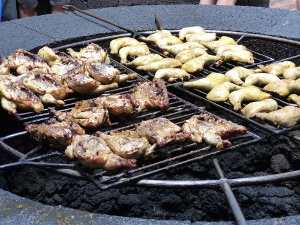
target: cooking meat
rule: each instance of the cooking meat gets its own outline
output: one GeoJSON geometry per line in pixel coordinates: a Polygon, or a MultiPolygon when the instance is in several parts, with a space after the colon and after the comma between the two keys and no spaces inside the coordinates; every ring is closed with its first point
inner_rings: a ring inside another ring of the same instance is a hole
{"type": "Polygon", "coordinates": [[[129,46],[141,44],[142,43],[133,38],[129,37],[123,37],[115,39],[110,42],[110,46],[111,54],[116,55],[117,55],[120,49],[124,47],[129,46]]]}
{"type": "Polygon", "coordinates": [[[220,37],[220,39],[216,41],[204,42],[202,44],[209,49],[215,52],[217,51],[217,50],[220,46],[229,45],[238,45],[233,38],[227,37],[228,36],[224,36],[220,37]]]}
{"type": "Polygon", "coordinates": [[[256,73],[248,76],[245,80],[245,82],[243,86],[248,86],[255,85],[259,86],[263,85],[263,86],[268,84],[272,82],[280,80],[281,79],[277,76],[273,74],[263,73],[256,73]]]}
{"type": "Polygon", "coordinates": [[[180,62],[184,64],[185,63],[190,60],[199,56],[201,56],[207,54],[206,50],[202,48],[194,48],[192,49],[184,50],[178,53],[175,57],[175,59],[179,60],[180,62]]]}
{"type": "Polygon", "coordinates": [[[286,69],[283,73],[283,77],[286,79],[292,79],[296,80],[296,79],[300,78],[300,66],[292,68],[290,68],[286,69]]]}
{"type": "Polygon", "coordinates": [[[188,50],[196,48],[200,48],[204,50],[207,49],[204,46],[197,42],[185,42],[187,43],[182,43],[170,45],[166,45],[161,47],[161,49],[165,51],[174,55],[176,55],[182,51],[184,50],[188,50]]]}
{"type": "Polygon", "coordinates": [[[245,50],[228,50],[217,56],[220,56],[224,62],[233,61],[250,64],[253,64],[254,62],[254,58],[252,52],[245,50]]]}
{"type": "Polygon", "coordinates": [[[189,80],[190,78],[190,74],[188,74],[185,70],[178,68],[164,68],[166,69],[161,69],[157,70],[155,74],[155,78],[166,79],[170,82],[172,82],[177,79],[185,80],[189,80]]]}
{"type": "Polygon", "coordinates": [[[155,73],[157,70],[167,68],[174,68],[179,67],[183,64],[180,61],[173,58],[163,58],[162,60],[149,63],[149,64],[142,66],[138,66],[137,69],[140,70],[147,71],[155,73]]]}
{"type": "Polygon", "coordinates": [[[233,144],[228,140],[224,140],[222,139],[234,136],[237,134],[243,134],[247,132],[247,128],[243,126],[239,125],[227,120],[208,115],[208,114],[201,113],[200,115],[196,115],[185,121],[184,125],[183,125],[182,129],[184,133],[190,135],[190,139],[195,142],[200,143],[204,140],[208,144],[212,146],[216,146],[216,148],[220,148],[229,147],[233,144]]]}
{"type": "Polygon", "coordinates": [[[226,75],[232,83],[239,85],[243,85],[244,83],[245,82],[241,79],[244,79],[250,75],[260,71],[244,68],[245,67],[237,66],[239,67],[234,67],[234,68],[225,73],[225,77],[226,75]]]}
{"type": "Polygon", "coordinates": [[[241,111],[241,112],[246,118],[250,118],[255,116],[257,113],[262,112],[269,112],[274,111],[278,109],[278,102],[272,99],[266,99],[260,101],[252,102],[246,105],[241,111]]]}
{"type": "Polygon", "coordinates": [[[31,124],[26,127],[26,130],[30,133],[31,137],[38,141],[39,142],[45,142],[43,141],[49,142],[51,146],[59,148],[68,146],[76,135],[81,135],[85,134],[85,131],[78,124],[68,120],[65,120],[61,122],[59,122],[55,119],[53,118],[41,124],[31,124]]]}
{"type": "Polygon", "coordinates": [[[163,110],[163,111],[168,109],[169,105],[169,99],[167,90],[165,84],[165,82],[161,79],[154,78],[152,82],[140,82],[135,85],[132,95],[138,100],[140,104],[139,111],[140,112],[146,109],[155,109],[157,108],[163,110]]]}
{"type": "Polygon", "coordinates": [[[224,74],[218,73],[212,73],[208,75],[207,76],[207,77],[199,79],[194,81],[184,82],[183,85],[184,88],[195,88],[200,89],[206,91],[210,91],[216,86],[225,82],[228,82],[229,80],[224,74]]]}
{"type": "Polygon", "coordinates": [[[156,144],[150,145],[150,144],[147,138],[141,136],[135,131],[127,130],[122,132],[116,131],[112,131],[109,135],[99,132],[98,131],[98,135],[106,141],[108,145],[114,153],[124,158],[128,159],[133,158],[137,159],[142,157],[145,158],[149,158],[153,156],[153,152],[156,146],[156,144]]]}
{"type": "Polygon", "coordinates": [[[8,60],[4,57],[6,56],[0,55],[0,75],[6,75],[10,73],[10,68],[8,60]]]}
{"type": "MultiPolygon", "coordinates": [[[[161,49],[163,49],[163,47],[173,45],[180,44],[184,43],[177,37],[172,35],[168,36],[166,36],[162,37],[155,42],[155,45],[159,47],[161,49]]],[[[164,51],[164,54],[169,54],[168,51],[164,51]]]]}
{"type": "Polygon", "coordinates": [[[300,121],[300,108],[298,107],[290,106],[286,106],[282,108],[271,112],[265,112],[257,113],[255,116],[260,119],[265,120],[275,125],[283,127],[291,127],[298,124],[300,121]]]}
{"type": "Polygon", "coordinates": [[[92,43],[90,44],[84,48],[80,49],[80,51],[78,52],[74,51],[72,48],[68,48],[67,51],[73,58],[81,62],[89,63],[93,62],[98,63],[105,63],[109,64],[110,62],[109,56],[108,55],[106,51],[102,49],[99,45],[92,43]]]}
{"type": "Polygon", "coordinates": [[[204,34],[206,33],[205,29],[199,26],[191,26],[193,27],[188,27],[182,28],[179,32],[179,38],[182,40],[184,40],[187,34],[204,34]]]}
{"type": "Polygon", "coordinates": [[[270,64],[265,66],[266,65],[258,65],[258,66],[262,71],[266,73],[270,73],[278,76],[283,74],[286,69],[290,68],[294,68],[295,66],[295,64],[293,62],[289,61],[282,61],[284,62],[274,63],[270,64]]]}
{"type": "Polygon", "coordinates": [[[196,42],[201,43],[206,42],[215,41],[217,37],[216,38],[216,33],[207,33],[203,34],[186,34],[185,37],[186,41],[189,42],[196,42]]]}
{"type": "Polygon", "coordinates": [[[152,34],[147,37],[140,37],[141,40],[148,42],[152,42],[154,43],[161,38],[165,36],[170,36],[172,35],[170,31],[166,30],[156,30],[155,33],[152,34]]]}
{"type": "Polygon", "coordinates": [[[68,158],[73,159],[77,158],[84,166],[94,169],[98,169],[102,168],[106,170],[114,170],[118,169],[122,167],[136,167],[136,159],[126,159],[119,156],[112,151],[105,140],[99,137],[94,136],[90,135],[76,135],[71,144],[65,149],[65,154],[68,158]]]}
{"type": "Polygon", "coordinates": [[[158,147],[162,147],[166,145],[171,142],[176,142],[185,140],[190,135],[184,134],[183,135],[181,128],[177,125],[173,123],[169,120],[165,118],[158,118],[150,120],[146,121],[143,121],[140,125],[136,125],[136,131],[137,131],[139,135],[146,137],[151,143],[157,143],[158,147]]]}
{"type": "Polygon", "coordinates": [[[69,55],[63,52],[58,51],[48,47],[49,46],[45,46],[39,50],[37,54],[40,58],[44,60],[49,66],[53,66],[55,64],[64,62],[69,61],[74,59],[69,55]]]}
{"type": "Polygon", "coordinates": [[[195,58],[188,61],[182,65],[182,69],[183,69],[190,73],[195,73],[195,72],[203,70],[205,66],[211,65],[214,62],[221,62],[221,57],[207,54],[205,54],[195,58]]]}
{"type": "Polygon", "coordinates": [[[287,79],[280,79],[282,80],[275,81],[268,84],[263,88],[263,90],[269,92],[274,93],[282,97],[283,97],[287,96],[292,93],[300,93],[300,79],[295,80],[287,79]]]}
{"type": "Polygon", "coordinates": [[[237,51],[246,50],[248,49],[244,46],[242,45],[223,45],[219,47],[218,47],[216,51],[216,55],[222,55],[224,52],[229,51],[237,51]]]}
{"type": "Polygon", "coordinates": [[[300,108],[300,96],[296,94],[292,94],[288,96],[288,101],[296,103],[300,108]]]}
{"type": "Polygon", "coordinates": [[[150,51],[147,45],[143,43],[141,44],[129,46],[124,47],[119,50],[119,54],[121,61],[119,62],[123,63],[127,63],[127,60],[128,56],[134,57],[139,56],[146,55],[150,54],[150,51]]]}
{"type": "Polygon", "coordinates": [[[33,69],[38,68],[39,68],[45,71],[43,72],[48,72],[50,68],[49,67],[47,63],[36,55],[27,51],[26,51],[23,49],[18,49],[8,57],[8,61],[11,69],[12,69],[16,70],[18,74],[24,74],[33,69]]]}
{"type": "Polygon", "coordinates": [[[162,60],[164,58],[161,55],[153,53],[150,54],[141,56],[139,56],[132,61],[128,63],[125,64],[128,66],[136,66],[134,67],[143,66],[153,62],[162,60]]]}
{"type": "Polygon", "coordinates": [[[207,94],[206,98],[209,100],[218,102],[222,102],[228,100],[228,98],[231,92],[237,90],[241,89],[242,87],[239,86],[230,82],[225,82],[216,86],[207,94]]]}

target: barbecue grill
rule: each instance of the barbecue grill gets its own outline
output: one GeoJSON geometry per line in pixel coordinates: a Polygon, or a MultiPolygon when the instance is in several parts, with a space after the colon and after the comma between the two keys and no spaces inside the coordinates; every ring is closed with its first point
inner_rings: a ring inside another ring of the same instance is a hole
{"type": "MultiPolygon", "coordinates": [[[[93,176],[74,165],[59,163],[52,163],[52,158],[57,158],[61,157],[58,153],[39,155],[37,159],[31,155],[38,151],[43,151],[32,144],[27,142],[29,139],[25,137],[26,145],[30,148],[20,151],[18,145],[24,145],[17,142],[28,134],[24,132],[19,132],[22,126],[13,129],[18,132],[12,132],[1,138],[2,147],[11,154],[24,159],[17,162],[6,163],[2,166],[6,169],[17,166],[27,166],[42,168],[62,174],[79,178],[90,181],[101,189],[107,189],[120,184],[138,185],[144,187],[170,187],[175,188],[192,187],[197,189],[222,187],[238,223],[244,223],[243,216],[229,186],[233,187],[246,186],[254,184],[296,179],[300,176],[298,171],[294,171],[271,176],[229,179],[225,178],[217,160],[210,161],[210,168],[213,164],[221,179],[211,180],[178,180],[176,181],[164,179],[155,180],[149,179],[143,179],[148,173],[139,169],[119,174],[115,174],[108,176],[105,174],[94,174],[93,176]],[[105,178],[99,183],[95,178],[105,178]],[[42,161],[42,163],[36,162],[36,160],[42,161]],[[48,164],[45,165],[46,159],[48,164]],[[33,149],[31,153],[29,149],[33,149]]],[[[278,129],[256,121],[250,120],[246,120],[238,114],[233,112],[228,105],[215,104],[206,100],[203,93],[197,90],[189,91],[183,90],[178,82],[167,86],[170,92],[171,104],[171,111],[167,115],[175,122],[181,123],[186,117],[186,111],[192,115],[201,111],[205,111],[204,106],[214,114],[225,113],[230,119],[235,120],[248,125],[254,132],[249,132],[245,135],[233,140],[234,147],[225,151],[234,150],[236,155],[240,148],[247,145],[251,145],[261,140],[260,136],[267,137],[271,136],[273,133],[277,134],[289,132],[289,129],[278,129]],[[181,99],[178,96],[179,92],[181,99]]],[[[296,41],[271,37],[262,35],[251,34],[251,29],[242,32],[229,32],[217,31],[219,35],[225,34],[233,37],[254,51],[257,62],[266,63],[289,59],[295,61],[299,66],[299,43],[296,41]],[[279,54],[271,48],[265,48],[266,44],[270,45],[275,48],[277,46],[284,46],[284,50],[279,54]]],[[[195,149],[193,144],[188,143],[188,146],[172,146],[172,150],[175,155],[170,157],[172,164],[167,159],[162,166],[160,160],[158,164],[151,164],[149,175],[154,178],[161,177],[159,173],[163,172],[167,174],[179,165],[184,167],[191,163],[210,156],[214,156],[224,152],[216,151],[212,151],[206,146],[199,146],[195,149]],[[183,147],[188,148],[187,155],[181,154],[183,147]],[[181,161],[181,156],[190,158],[186,161],[181,161]],[[160,167],[153,170],[152,165],[160,167]],[[172,160],[179,160],[175,165],[172,160]],[[196,156],[191,159],[191,155],[196,156]],[[177,151],[181,151],[179,155],[177,151]]],[[[112,36],[111,32],[102,32],[106,35],[87,35],[89,38],[75,38],[58,42],[49,41],[49,46],[59,49],[63,49],[67,47],[79,47],[91,42],[98,42],[104,45],[106,41],[117,36],[112,36]],[[80,39],[84,39],[84,41],[77,41],[80,39]]],[[[31,113],[18,114],[17,121],[28,124],[42,121],[46,119],[48,115],[46,112],[39,115],[35,115],[31,113]]],[[[175,29],[179,29],[175,22],[171,24],[169,16],[161,16],[167,30],[169,26],[175,29]]],[[[233,66],[229,64],[221,68],[212,67],[206,69],[200,77],[211,71],[223,71],[233,66]]],[[[141,25],[141,30],[151,30],[145,34],[151,33],[154,28],[147,23],[141,25]],[[153,29],[142,29],[146,25],[153,29]]],[[[125,93],[131,90],[132,84],[129,84],[116,91],[125,93]]],[[[44,44],[40,43],[34,46],[30,45],[25,49],[35,51],[44,44]]],[[[69,99],[65,111],[72,107],[76,99],[69,99]]],[[[150,79],[152,74],[141,74],[139,79],[150,79]]],[[[178,6],[165,6],[162,8],[176,11],[178,6]]],[[[187,6],[181,6],[180,9],[188,9],[193,11],[195,16],[194,8],[187,6]]],[[[83,16],[82,20],[89,24],[91,19],[83,16]]],[[[140,119],[146,118],[154,112],[146,113],[140,119]]],[[[159,111],[153,113],[157,116],[162,116],[159,111]]],[[[244,8],[237,8],[242,11],[248,10],[248,7],[244,8]]],[[[267,10],[257,9],[266,13],[270,11],[267,10]]],[[[118,127],[118,122],[114,122],[113,126],[118,127]]],[[[56,16],[45,16],[45,19],[51,18],[56,16]]],[[[127,8],[121,8],[120,11],[127,11],[127,8]]],[[[142,10],[137,7],[133,7],[134,10],[142,10]]],[[[115,60],[114,64],[122,68],[115,60]]],[[[220,157],[221,164],[225,158],[220,157]]],[[[154,10],[159,8],[153,7],[148,8],[154,10]]],[[[288,38],[293,38],[294,33],[288,38]]],[[[209,9],[214,9],[213,7],[206,7],[209,9]]],[[[215,9],[223,9],[221,6],[215,9]]],[[[228,8],[228,16],[231,8],[228,8]]],[[[218,29],[217,24],[213,28],[218,29]]],[[[172,30],[175,34],[178,30],[172,30]]],[[[282,104],[288,103],[282,100],[282,104]]],[[[143,169],[149,169],[146,165],[143,169]]],[[[232,153],[228,151],[227,156],[232,153]]],[[[133,29],[136,24],[132,24],[133,29]]],[[[67,17],[75,16],[72,14],[67,17]]],[[[125,34],[126,37],[131,34],[125,34]]],[[[125,71],[129,68],[123,68],[125,71]]],[[[292,129],[298,129],[297,126],[292,129]]],[[[95,22],[99,25],[99,21],[95,22]]],[[[5,51],[9,53],[9,49],[5,51]]],[[[103,9],[102,12],[107,10],[103,9]]],[[[112,11],[108,10],[107,13],[112,11]]]]}

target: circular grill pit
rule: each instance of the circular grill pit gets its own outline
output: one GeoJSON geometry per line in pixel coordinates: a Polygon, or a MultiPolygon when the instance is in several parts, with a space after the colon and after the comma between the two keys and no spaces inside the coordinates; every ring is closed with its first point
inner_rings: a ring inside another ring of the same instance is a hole
{"type": "MultiPolygon", "coordinates": [[[[202,159],[201,157],[178,167],[167,167],[164,171],[151,174],[146,180],[135,178],[129,183],[125,182],[123,186],[106,186],[98,188],[89,181],[89,177],[62,169],[60,175],[51,171],[37,169],[38,165],[11,167],[1,170],[1,188],[13,193],[51,206],[62,205],[59,209],[69,213],[68,208],[80,209],[69,219],[74,219],[77,215],[91,215],[90,212],[103,219],[107,215],[115,216],[120,223],[128,222],[132,218],[153,219],[152,223],[162,223],[158,220],[173,220],[169,223],[188,223],[203,221],[215,222],[236,220],[238,224],[243,224],[243,217],[252,224],[254,219],[261,223],[272,222],[272,218],[284,217],[284,220],[297,221],[299,212],[299,145],[297,132],[268,128],[254,121],[247,121],[226,109],[226,105],[221,106],[205,101],[200,92],[186,93],[177,85],[168,85],[168,90],[178,96],[219,116],[246,126],[253,135],[250,139],[256,143],[242,139],[247,145],[241,147],[237,146],[233,150],[202,159]],[[277,173],[280,176],[269,176],[277,173]]],[[[136,30],[155,30],[154,13],[160,14],[165,29],[176,30],[186,26],[199,25],[209,30],[217,30],[218,35],[226,35],[231,36],[250,49],[256,52],[260,62],[271,62],[289,59],[300,65],[299,57],[300,51],[299,42],[290,40],[300,36],[293,28],[294,23],[289,24],[289,29],[283,25],[285,18],[288,22],[290,17],[295,18],[293,22],[299,20],[299,12],[246,7],[236,7],[233,14],[233,7],[204,7],[189,5],[175,5],[173,6],[147,6],[114,8],[90,10],[90,12],[136,30]],[[265,21],[254,17],[261,14],[266,18],[273,18],[275,14],[286,16],[280,19],[281,26],[275,25],[268,30],[265,21]],[[279,29],[287,32],[279,34],[288,39],[280,39],[250,33],[278,36],[279,29]],[[235,21],[237,14],[248,16],[242,25],[235,21]],[[197,15],[207,14],[207,10],[213,13],[200,20],[197,15]],[[221,23],[219,12],[227,16],[221,23]],[[186,10],[192,13],[180,17],[186,10]]],[[[1,46],[2,53],[7,56],[17,48],[35,51],[44,45],[60,49],[83,46],[88,43],[99,41],[99,45],[108,41],[101,37],[124,33],[111,26],[81,14],[68,12],[61,15],[51,15],[4,23],[2,28],[6,30],[0,35],[4,37],[13,31],[7,27],[18,27],[25,22],[28,35],[22,35],[23,43],[13,38],[14,45],[1,46]],[[61,26],[67,28],[66,34],[59,29],[54,31],[52,21],[65,19],[61,26]],[[41,34],[37,29],[44,24],[48,24],[41,34]],[[75,28],[86,24],[86,31],[75,28]],[[29,38],[34,36],[36,43],[29,38]]],[[[5,136],[9,146],[15,139],[8,134],[24,135],[19,121],[2,111],[1,124],[5,124],[5,120],[9,119],[13,125],[1,130],[1,136],[5,136]]],[[[49,215],[48,209],[30,212],[26,210],[26,204],[22,202],[25,207],[14,212],[13,218],[20,214],[25,216],[49,215]]],[[[3,153],[2,165],[15,160],[10,154],[3,153]]],[[[17,203],[23,199],[9,194],[6,202],[14,202],[17,198],[17,203]]],[[[21,114],[21,122],[28,122],[28,118],[23,118],[21,114]]],[[[32,121],[44,120],[42,115],[32,121]]],[[[22,31],[15,29],[15,34],[22,31]]],[[[178,104],[175,96],[174,105],[178,104]]],[[[141,221],[133,219],[132,223],[141,221]]],[[[3,221],[9,221],[7,216],[3,221]]]]}

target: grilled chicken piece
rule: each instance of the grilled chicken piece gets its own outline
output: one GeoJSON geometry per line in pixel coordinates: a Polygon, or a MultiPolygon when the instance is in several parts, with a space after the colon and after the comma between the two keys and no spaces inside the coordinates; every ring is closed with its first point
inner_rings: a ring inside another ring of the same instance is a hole
{"type": "Polygon", "coordinates": [[[140,105],[139,100],[134,97],[133,95],[127,94],[113,94],[115,95],[102,96],[95,99],[95,102],[100,105],[104,105],[108,110],[109,114],[127,119],[128,119],[128,116],[133,117],[137,115],[140,105]]]}
{"type": "Polygon", "coordinates": [[[247,48],[245,46],[241,45],[225,45],[218,47],[216,50],[216,55],[222,55],[224,52],[229,51],[238,51],[247,50],[247,48]]]}
{"type": "Polygon", "coordinates": [[[62,79],[64,84],[71,88],[72,89],[77,92],[84,95],[97,95],[102,93],[108,90],[113,89],[118,87],[118,83],[115,82],[110,84],[104,85],[100,85],[102,84],[98,81],[86,75],[86,72],[84,66],[78,66],[69,71],[64,75],[62,79]]]}
{"type": "Polygon", "coordinates": [[[175,59],[179,60],[180,62],[184,64],[185,63],[190,60],[199,56],[201,56],[207,54],[206,50],[202,48],[196,48],[192,49],[184,50],[180,52],[176,55],[175,59]]]}
{"type": "Polygon", "coordinates": [[[257,86],[266,85],[272,82],[279,81],[280,79],[279,77],[273,74],[263,73],[255,73],[257,74],[252,74],[248,76],[245,80],[245,83],[242,85],[244,86],[259,85],[257,86]]]}
{"type": "Polygon", "coordinates": [[[191,26],[193,27],[188,27],[182,28],[179,32],[179,38],[182,40],[184,40],[187,34],[204,34],[206,33],[205,29],[199,26],[191,26]]]}
{"type": "Polygon", "coordinates": [[[133,95],[139,101],[140,105],[138,112],[139,111],[140,112],[146,109],[160,109],[163,111],[168,109],[169,105],[169,101],[168,92],[165,85],[165,82],[161,79],[154,78],[152,82],[141,82],[137,83],[133,90],[132,96],[133,95]]]}
{"type": "Polygon", "coordinates": [[[277,126],[286,127],[291,127],[298,124],[300,121],[300,108],[298,107],[290,106],[286,106],[282,108],[271,112],[265,113],[266,112],[258,113],[257,112],[256,117],[260,119],[268,121],[277,126]]]}
{"type": "Polygon", "coordinates": [[[207,94],[206,98],[209,100],[218,102],[222,102],[228,100],[229,94],[230,96],[230,92],[243,88],[230,82],[225,82],[216,86],[207,94]]]}
{"type": "Polygon", "coordinates": [[[263,90],[269,92],[274,93],[282,97],[288,96],[291,93],[300,93],[300,79],[296,80],[286,79],[280,79],[282,80],[275,81],[270,83],[263,88],[263,90]]]}
{"type": "Polygon", "coordinates": [[[109,56],[108,55],[106,51],[102,49],[99,45],[92,43],[87,46],[87,47],[80,49],[80,51],[78,52],[74,51],[72,48],[68,48],[67,51],[72,57],[80,62],[89,63],[93,62],[98,63],[105,63],[109,64],[110,62],[109,56]]]}
{"type": "Polygon", "coordinates": [[[10,68],[8,60],[4,57],[6,56],[0,55],[0,75],[8,75],[10,72],[10,68]]]}
{"type": "Polygon", "coordinates": [[[157,70],[155,74],[155,78],[166,79],[170,82],[172,82],[177,79],[185,80],[189,80],[190,78],[190,74],[188,74],[185,70],[178,68],[168,68],[164,69],[161,69],[157,70]]]}
{"type": "Polygon", "coordinates": [[[228,82],[229,80],[224,74],[218,73],[212,73],[207,76],[207,77],[199,79],[194,81],[186,82],[183,83],[183,87],[186,88],[195,88],[200,89],[206,91],[210,91],[215,87],[225,82],[228,82]]]}
{"type": "Polygon", "coordinates": [[[119,55],[121,59],[121,61],[120,62],[125,64],[126,62],[127,64],[127,57],[130,56],[134,57],[139,56],[146,55],[150,54],[150,51],[148,47],[145,43],[143,43],[141,44],[129,46],[124,47],[119,50],[119,55]]]}
{"type": "Polygon", "coordinates": [[[7,76],[11,77],[5,79],[6,81],[2,78],[0,84],[0,94],[2,98],[1,101],[2,107],[9,112],[13,114],[17,114],[17,110],[31,111],[32,110],[37,113],[41,113],[44,109],[44,107],[40,99],[30,90],[23,85],[19,80],[8,75],[7,76]]]}
{"type": "Polygon", "coordinates": [[[86,68],[89,73],[89,75],[102,84],[110,84],[114,82],[121,83],[126,81],[127,80],[134,79],[138,76],[137,75],[136,73],[128,74],[121,74],[121,72],[119,70],[112,66],[108,64],[91,63],[87,63],[89,64],[86,64],[86,68]]]}
{"type": "Polygon", "coordinates": [[[39,50],[37,55],[46,62],[49,66],[53,66],[55,64],[64,62],[73,60],[73,58],[69,55],[63,52],[58,51],[48,47],[49,46],[45,46],[39,50]]]}
{"type": "Polygon", "coordinates": [[[151,143],[157,143],[158,147],[162,147],[166,145],[171,142],[175,142],[182,141],[188,138],[190,136],[186,134],[183,134],[181,128],[177,125],[165,118],[157,118],[155,119],[150,120],[146,121],[143,121],[140,125],[136,125],[136,131],[137,131],[139,135],[146,137],[151,143]]]}
{"type": "Polygon", "coordinates": [[[28,73],[24,76],[23,76],[21,80],[24,86],[31,90],[34,93],[40,98],[43,103],[56,104],[54,105],[62,106],[66,104],[63,100],[67,95],[74,92],[73,90],[61,84],[56,81],[48,74],[41,73],[38,71],[33,70],[28,73]]]}
{"type": "Polygon", "coordinates": [[[295,80],[300,78],[300,66],[298,67],[290,68],[286,69],[283,73],[283,77],[286,79],[291,79],[295,80]]]}
{"type": "Polygon", "coordinates": [[[285,61],[278,63],[274,63],[264,66],[266,65],[258,65],[258,66],[262,71],[266,73],[270,73],[278,76],[283,74],[285,70],[289,69],[290,68],[294,68],[295,66],[295,64],[293,62],[289,61],[285,61]]]}
{"type": "Polygon", "coordinates": [[[219,40],[215,41],[207,42],[203,42],[202,44],[209,49],[215,52],[217,51],[217,50],[220,46],[229,45],[238,45],[235,41],[235,40],[231,38],[226,36],[222,36],[219,40]]]}
{"type": "Polygon", "coordinates": [[[136,66],[134,67],[142,66],[146,65],[150,63],[162,60],[164,58],[161,55],[153,53],[150,54],[142,56],[139,56],[132,61],[128,63],[125,64],[128,66],[136,66]]]}
{"type": "Polygon", "coordinates": [[[40,68],[41,69],[45,72],[47,73],[50,69],[47,63],[36,55],[27,51],[23,49],[17,49],[15,52],[8,57],[8,61],[11,69],[12,69],[16,70],[18,74],[24,74],[36,68],[40,68]]]}
{"type": "Polygon", "coordinates": [[[245,82],[241,79],[244,79],[250,75],[255,73],[260,72],[260,70],[256,70],[248,69],[243,67],[237,66],[239,67],[234,67],[234,68],[225,73],[225,77],[226,75],[232,83],[239,85],[243,85],[244,83],[245,82]]]}
{"type": "Polygon", "coordinates": [[[239,110],[243,107],[241,105],[243,101],[258,101],[266,99],[271,97],[271,95],[265,92],[261,91],[258,87],[252,86],[247,86],[249,87],[244,87],[239,90],[231,92],[229,96],[229,100],[234,107],[234,110],[238,111],[239,110]]]}
{"type": "Polygon", "coordinates": [[[193,59],[192,59],[188,61],[182,65],[182,69],[183,69],[190,73],[195,73],[195,72],[203,70],[205,66],[211,65],[214,61],[215,62],[221,61],[221,57],[217,56],[209,55],[210,54],[205,54],[193,59]]]}
{"type": "Polygon", "coordinates": [[[122,167],[136,167],[136,159],[125,159],[112,152],[112,151],[105,140],[99,137],[88,135],[77,135],[73,140],[71,144],[65,149],[65,154],[68,158],[73,159],[77,158],[84,166],[94,169],[98,169],[102,168],[106,170],[114,170],[118,169],[122,167]]]}
{"type": "Polygon", "coordinates": [[[161,49],[165,51],[174,55],[176,55],[182,51],[184,50],[188,50],[196,48],[200,48],[204,50],[207,49],[204,46],[199,43],[195,42],[185,42],[187,43],[182,43],[171,45],[166,45],[161,47],[161,49]]]}
{"type": "Polygon", "coordinates": [[[140,38],[142,41],[151,42],[155,43],[156,41],[165,36],[170,36],[172,35],[170,31],[166,30],[156,30],[155,33],[152,34],[147,37],[140,37],[140,38]]]}
{"type": "Polygon", "coordinates": [[[185,37],[186,41],[189,42],[196,42],[200,43],[214,41],[216,40],[216,33],[207,33],[203,34],[186,34],[185,37]]]}
{"type": "Polygon", "coordinates": [[[291,94],[290,96],[289,94],[288,101],[296,103],[300,108],[300,96],[295,94],[291,94]]]}
{"type": "Polygon", "coordinates": [[[272,99],[267,99],[259,101],[253,102],[252,102],[246,105],[241,111],[241,112],[246,118],[250,118],[255,116],[257,113],[262,112],[269,112],[274,111],[278,109],[278,105],[276,101],[272,99]]]}
{"type": "Polygon", "coordinates": [[[174,68],[179,67],[183,64],[180,61],[172,58],[163,58],[162,60],[150,63],[146,65],[142,66],[138,66],[137,69],[139,70],[148,71],[154,73],[158,70],[161,69],[170,68],[174,68]]]}
{"type": "Polygon", "coordinates": [[[112,131],[109,135],[99,132],[96,134],[102,138],[106,141],[108,145],[114,153],[126,159],[134,158],[135,159],[142,158],[140,157],[147,158],[151,158],[153,155],[154,150],[156,146],[156,144],[150,145],[149,141],[144,137],[140,136],[136,131],[127,130],[122,132],[116,131],[112,131]]]}
{"type": "Polygon", "coordinates": [[[48,108],[49,112],[57,117],[58,121],[62,121],[66,119],[75,122],[85,129],[95,129],[108,125],[110,125],[109,113],[106,106],[100,105],[96,102],[92,100],[85,100],[77,102],[76,102],[75,106],[71,111],[67,112],[56,111],[54,108],[48,108]]]}
{"type": "Polygon", "coordinates": [[[188,120],[184,122],[182,129],[184,133],[190,135],[190,139],[195,142],[200,143],[204,140],[206,143],[219,149],[222,148],[229,147],[233,144],[228,140],[224,140],[221,138],[226,138],[234,136],[238,134],[243,134],[247,132],[247,128],[243,126],[239,125],[227,120],[211,116],[207,114],[201,113],[203,114],[193,116],[188,120]]]}
{"type": "Polygon", "coordinates": [[[116,55],[118,54],[120,49],[124,47],[129,46],[141,44],[142,43],[133,38],[129,37],[121,37],[123,38],[118,38],[113,40],[110,42],[110,46],[111,54],[116,55]]]}
{"type": "Polygon", "coordinates": [[[81,135],[85,134],[85,131],[78,124],[68,120],[65,120],[61,122],[59,122],[55,119],[53,118],[41,124],[31,124],[26,127],[26,130],[30,133],[31,137],[38,141],[39,142],[45,142],[43,141],[49,142],[51,146],[58,148],[60,148],[68,146],[76,135],[81,135]]]}
{"type": "MultiPolygon", "coordinates": [[[[166,36],[162,37],[155,42],[155,45],[159,47],[161,49],[163,49],[163,47],[171,45],[181,44],[183,43],[178,37],[171,35],[170,36],[166,36]]],[[[167,50],[166,52],[165,50],[164,54],[168,54],[167,50]]]]}
{"type": "Polygon", "coordinates": [[[224,62],[233,61],[250,64],[253,64],[254,62],[254,58],[252,52],[245,50],[228,50],[219,55],[222,59],[224,62]]]}

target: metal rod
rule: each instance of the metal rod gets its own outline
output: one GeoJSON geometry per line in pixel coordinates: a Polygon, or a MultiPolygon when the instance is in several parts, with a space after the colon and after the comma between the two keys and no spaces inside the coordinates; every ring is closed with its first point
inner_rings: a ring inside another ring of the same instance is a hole
{"type": "Polygon", "coordinates": [[[157,15],[159,14],[155,14],[155,22],[157,26],[158,30],[163,30],[163,27],[162,22],[159,16],[157,15]]]}

